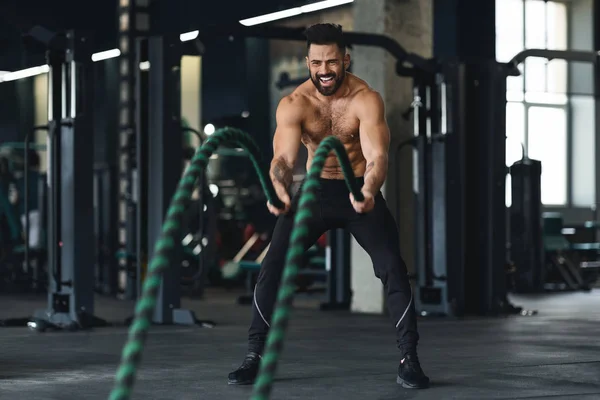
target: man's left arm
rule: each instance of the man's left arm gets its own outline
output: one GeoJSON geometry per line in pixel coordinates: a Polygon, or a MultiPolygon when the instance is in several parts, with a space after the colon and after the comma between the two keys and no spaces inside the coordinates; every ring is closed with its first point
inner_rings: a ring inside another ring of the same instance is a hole
{"type": "Polygon", "coordinates": [[[385,116],[385,106],[382,98],[379,93],[373,91],[364,94],[360,102],[358,114],[359,122],[359,127],[361,148],[367,164],[364,176],[365,181],[362,190],[374,196],[379,192],[386,178],[388,169],[388,156],[390,141],[390,131],[385,116]]]}

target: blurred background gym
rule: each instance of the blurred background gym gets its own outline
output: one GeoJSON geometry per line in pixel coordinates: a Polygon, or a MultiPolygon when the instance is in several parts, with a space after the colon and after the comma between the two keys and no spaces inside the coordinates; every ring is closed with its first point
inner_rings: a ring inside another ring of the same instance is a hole
{"type": "MultiPolygon", "coordinates": [[[[509,336],[521,332],[517,342],[534,346],[536,332],[578,332],[578,344],[591,368],[598,368],[597,339],[600,257],[600,143],[599,102],[600,0],[332,0],[318,1],[280,0],[208,2],[187,0],[3,1],[0,13],[0,296],[1,343],[31,340],[30,350],[13,348],[13,356],[71,339],[25,335],[52,330],[116,329],[112,345],[101,350],[109,381],[142,283],[172,195],[196,149],[218,130],[234,126],[252,136],[267,163],[271,160],[275,110],[280,99],[308,78],[302,29],[316,22],[340,23],[348,33],[351,70],[383,95],[392,136],[389,173],[383,192],[399,227],[401,251],[409,267],[425,347],[447,346],[439,330],[449,329],[461,336],[463,321],[481,321],[479,337],[493,324],[509,336]]],[[[165,274],[154,318],[156,325],[215,328],[187,334],[188,347],[198,342],[238,343],[213,379],[217,383],[243,347],[255,280],[276,220],[265,207],[266,199],[248,153],[237,145],[221,146],[212,156],[188,211],[176,261],[165,274]]],[[[365,252],[347,232],[339,230],[324,234],[311,249],[297,280],[298,326],[315,319],[321,327],[337,316],[348,324],[375,324],[383,336],[388,333],[383,289],[365,252]]],[[[565,377],[561,390],[541,383],[511,389],[502,397],[489,386],[477,389],[439,387],[431,398],[539,398],[557,393],[573,399],[600,394],[598,379],[586,389],[565,377]]],[[[57,379],[50,394],[31,398],[73,398],[77,390],[57,379]]],[[[408,398],[391,390],[376,397],[371,390],[344,394],[345,398],[408,398]]],[[[26,390],[16,375],[0,378],[0,390],[26,390]]],[[[305,175],[306,151],[302,149],[294,174],[295,191],[305,175]]],[[[202,393],[239,399],[215,383],[202,393]]],[[[561,347],[556,337],[541,337],[550,353],[561,347]]],[[[89,399],[106,396],[106,387],[89,388],[89,399]]],[[[583,355],[573,349],[561,362],[579,361],[583,355]]],[[[435,350],[426,353],[427,366],[435,364],[435,350]]],[[[514,363],[531,364],[533,359],[520,359],[514,363]]],[[[444,368],[431,366],[438,376],[444,368]]],[[[483,367],[472,365],[471,374],[483,367]]]]}

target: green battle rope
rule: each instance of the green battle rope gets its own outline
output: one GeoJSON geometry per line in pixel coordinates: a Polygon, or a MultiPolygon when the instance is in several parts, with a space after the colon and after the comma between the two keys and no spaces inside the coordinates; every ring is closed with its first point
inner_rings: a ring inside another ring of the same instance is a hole
{"type": "MultiPolygon", "coordinates": [[[[269,203],[280,209],[283,205],[276,195],[274,189],[261,164],[260,152],[251,137],[239,130],[231,128],[225,128],[216,131],[196,152],[171,201],[160,237],[156,244],[154,255],[143,284],[142,294],[136,305],[135,315],[129,330],[128,340],[123,349],[121,361],[117,371],[115,385],[109,396],[109,400],[126,400],[130,399],[136,375],[151,322],[162,274],[168,267],[172,258],[174,249],[180,238],[183,215],[191,200],[192,192],[210,157],[219,146],[225,142],[233,142],[244,148],[249,154],[269,203]]],[[[288,250],[286,264],[267,342],[266,349],[252,396],[252,400],[269,399],[278,359],[282,349],[295,289],[294,281],[301,265],[308,231],[306,224],[312,213],[316,200],[315,192],[319,184],[319,178],[326,159],[332,150],[336,153],[350,191],[359,202],[364,198],[355,180],[349,159],[342,143],[336,137],[329,137],[322,141],[317,150],[303,186],[288,250]]]]}
{"type": "Polygon", "coordinates": [[[271,325],[266,345],[266,351],[261,361],[259,374],[255,383],[251,400],[267,400],[271,392],[278,360],[282,351],[286,329],[288,325],[293,297],[296,289],[295,282],[298,272],[302,265],[308,232],[307,221],[311,218],[317,198],[315,193],[319,183],[319,179],[326,159],[332,150],[336,153],[344,175],[347,186],[357,201],[363,201],[364,197],[358,186],[345,149],[341,142],[336,137],[330,136],[322,141],[317,149],[303,186],[288,249],[286,263],[279,291],[275,310],[271,320],[271,325]]]}
{"type": "Polygon", "coordinates": [[[183,216],[191,201],[192,193],[197,183],[208,163],[210,157],[219,146],[224,143],[233,143],[243,148],[247,151],[258,174],[263,189],[269,202],[280,209],[283,205],[276,195],[274,189],[263,168],[259,149],[251,137],[238,129],[225,128],[216,131],[196,152],[178,186],[169,206],[160,237],[156,243],[153,257],[143,284],[142,293],[136,304],[135,315],[130,327],[128,339],[123,349],[121,361],[116,374],[115,385],[109,396],[109,400],[126,400],[130,399],[138,367],[140,363],[143,349],[151,323],[163,272],[170,266],[174,251],[181,241],[183,216]]]}

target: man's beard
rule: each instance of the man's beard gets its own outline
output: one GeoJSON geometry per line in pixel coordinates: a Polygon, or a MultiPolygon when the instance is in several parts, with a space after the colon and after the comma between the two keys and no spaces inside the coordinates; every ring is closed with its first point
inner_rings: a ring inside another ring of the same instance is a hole
{"type": "Polygon", "coordinates": [[[346,74],[345,70],[342,70],[340,77],[333,73],[329,74],[311,76],[311,80],[314,85],[321,94],[325,96],[330,96],[336,93],[341,86],[344,80],[346,74]],[[333,85],[329,87],[324,87],[320,79],[322,78],[326,78],[328,77],[332,77],[334,81],[333,85]]]}

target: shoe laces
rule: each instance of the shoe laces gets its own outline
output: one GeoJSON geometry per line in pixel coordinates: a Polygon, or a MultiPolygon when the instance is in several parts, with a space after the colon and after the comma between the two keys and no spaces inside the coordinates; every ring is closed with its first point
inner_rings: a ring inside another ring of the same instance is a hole
{"type": "Polygon", "coordinates": [[[240,365],[240,369],[250,369],[260,360],[261,356],[255,353],[249,353],[245,358],[241,366],[240,365]]]}

